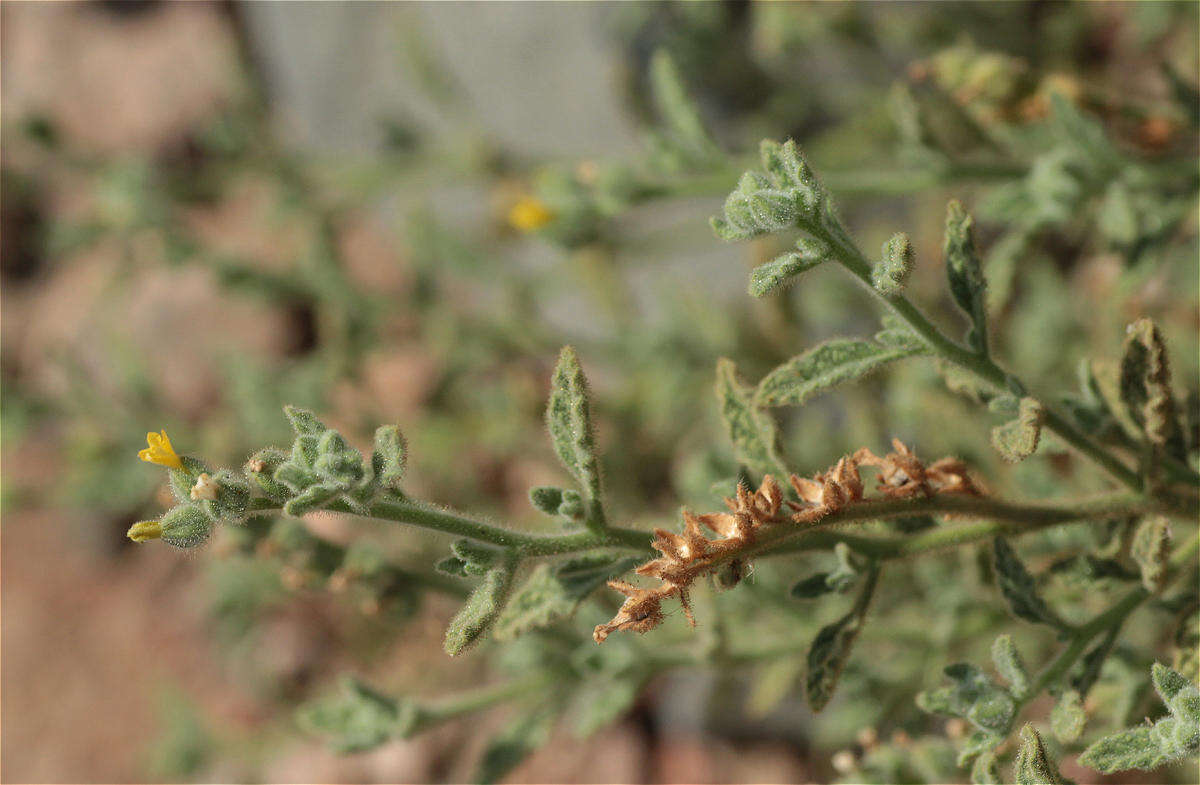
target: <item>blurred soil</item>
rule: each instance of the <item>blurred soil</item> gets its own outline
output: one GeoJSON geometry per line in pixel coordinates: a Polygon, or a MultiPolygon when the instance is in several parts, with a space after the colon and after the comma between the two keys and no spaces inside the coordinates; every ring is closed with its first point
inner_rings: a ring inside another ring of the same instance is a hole
{"type": "MultiPolygon", "coordinates": [[[[344,651],[350,628],[339,621],[339,608],[322,597],[307,597],[270,616],[255,656],[275,691],[247,682],[236,662],[218,648],[206,617],[202,567],[212,550],[193,556],[130,544],[122,536],[130,521],[47,507],[51,481],[66,458],[61,448],[66,422],[47,422],[2,448],[3,476],[8,503],[2,530],[3,733],[0,778],[10,782],[129,782],[156,778],[149,764],[165,720],[155,701],[164,686],[183,692],[223,751],[196,775],[206,781],[462,781],[483,739],[474,720],[358,757],[337,757],[293,729],[278,699],[281,684],[286,699],[345,670],[452,687],[469,684],[479,664],[447,662],[440,650],[441,625],[451,608],[437,606],[406,630],[402,642],[364,667],[344,651]],[[260,749],[245,750],[242,737],[266,740],[260,749]]],[[[0,6],[4,112],[8,121],[33,113],[51,118],[74,149],[114,157],[134,152],[160,155],[180,147],[190,129],[234,96],[238,40],[228,8],[208,3],[130,3],[88,5],[21,3],[0,6]]],[[[169,271],[127,277],[116,291],[102,286],[120,260],[117,249],[103,248],[67,259],[34,259],[32,270],[4,278],[2,351],[5,377],[52,398],[68,382],[50,358],[66,353],[94,361],[88,371],[102,397],[111,372],[93,343],[102,332],[93,306],[101,298],[116,298],[104,312],[121,314],[122,328],[164,382],[172,406],[190,419],[199,419],[219,395],[213,364],[221,348],[234,342],[262,355],[283,355],[294,338],[292,321],[249,300],[223,297],[204,273],[169,271]]],[[[649,722],[630,721],[583,743],[565,733],[514,772],[512,782],[779,782],[804,780],[807,773],[790,749],[768,745],[738,747],[696,736],[648,734],[649,722]]],[[[223,203],[196,212],[190,220],[218,248],[241,251],[267,263],[288,253],[288,235],[259,221],[261,196],[250,186],[223,203]]],[[[417,409],[433,361],[411,342],[368,361],[362,386],[335,394],[341,417],[386,394],[391,408],[417,409]]],[[[405,285],[387,234],[365,217],[351,217],[342,238],[353,275],[372,287],[405,285]]],[[[44,214],[71,215],[85,206],[71,180],[47,171],[37,201],[44,214]]],[[[29,230],[27,219],[6,213],[4,234],[29,230]]],[[[7,236],[4,248],[10,258],[20,237],[7,236]]]]}

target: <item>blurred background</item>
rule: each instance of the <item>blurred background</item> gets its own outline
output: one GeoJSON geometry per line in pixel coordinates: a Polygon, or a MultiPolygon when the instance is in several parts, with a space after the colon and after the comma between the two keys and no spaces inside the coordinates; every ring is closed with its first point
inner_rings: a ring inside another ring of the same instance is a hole
{"type": "MultiPolygon", "coordinates": [[[[486,680],[486,655],[450,662],[440,643],[454,600],[430,595],[385,610],[293,584],[281,566],[221,538],[197,553],[131,544],[124,531],[163,508],[162,473],[136,460],[146,432],[165,428],[179,451],[235,467],[256,447],[291,441],[282,404],[308,406],[362,447],[377,423],[398,422],[409,440],[412,495],[536,528],[528,487],[563,482],[540,421],[558,347],[575,343],[591,380],[615,519],[632,526],[662,525],[682,505],[714,509],[713,483],[736,472],[711,395],[716,358],[729,355],[750,380],[826,336],[870,334],[877,322],[869,297],[832,269],[815,270],[785,297],[756,301],[746,295],[746,271],[780,251],[770,242],[731,245],[716,241],[706,223],[765,137],[798,139],[866,251],[901,229],[912,235],[919,260],[939,260],[945,200],[956,196],[978,211],[1001,358],[1051,389],[1073,389],[1079,357],[1118,358],[1126,322],[1149,314],[1167,334],[1181,385],[1197,387],[1196,148],[1197,6],[1193,3],[216,3],[128,2],[0,5],[2,102],[2,501],[3,779],[10,781],[464,781],[483,738],[476,720],[353,757],[338,757],[296,730],[291,711],[346,671],[419,696],[486,680]],[[1067,95],[1116,152],[1163,175],[1133,183],[1078,152],[1079,136],[1050,117],[1051,92],[1067,95]],[[687,137],[650,64],[656,51],[669,53],[715,144],[687,137]],[[547,224],[525,221],[512,208],[532,198],[553,213],[547,224]]],[[[857,695],[814,720],[792,688],[800,661],[729,683],[708,673],[675,673],[650,683],[627,717],[583,741],[564,731],[511,775],[513,781],[830,781],[830,754],[868,743],[864,728],[903,744],[912,706],[885,692],[944,662],[936,631],[857,695]]],[[[1003,468],[988,445],[986,415],[949,391],[928,364],[902,364],[887,375],[785,415],[785,447],[793,468],[814,472],[847,450],[903,437],[929,456],[957,453],[1024,497],[1096,490],[1099,478],[1061,451],[1003,468]]],[[[444,540],[317,515],[306,524],[337,542],[374,537],[393,557],[419,565],[441,558],[444,540]]],[[[937,263],[917,267],[912,297],[943,320],[954,320],[937,263]]]]}

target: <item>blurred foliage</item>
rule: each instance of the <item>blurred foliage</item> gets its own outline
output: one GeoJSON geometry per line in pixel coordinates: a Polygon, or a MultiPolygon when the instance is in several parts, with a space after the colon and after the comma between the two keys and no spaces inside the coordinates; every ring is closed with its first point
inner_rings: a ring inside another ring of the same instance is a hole
{"type": "MultiPolygon", "coordinates": [[[[162,487],[134,458],[146,429],[166,428],[177,445],[235,466],[253,451],[294,438],[279,410],[287,404],[321,413],[311,455],[254,453],[268,482],[286,459],[297,468],[276,501],[351,510],[384,492],[478,511],[526,535],[583,536],[605,524],[672,526],[680,503],[703,510],[781,465],[804,476],[863,446],[916,441],[923,455],[959,455],[998,497],[1075,499],[1107,488],[1106,476],[1049,429],[1028,390],[985,390],[946,367],[904,357],[927,353],[875,316],[870,289],[913,300],[935,324],[971,327],[965,344],[1035,385],[1082,430],[1141,471],[1170,459],[1175,475],[1194,473],[1200,402],[1197,291],[1197,13],[1194,4],[635,3],[613,7],[609,40],[620,55],[628,109],[646,128],[641,152],[624,160],[538,161],[504,149],[487,133],[452,74],[410,30],[397,42],[433,104],[462,131],[444,135],[394,117],[370,163],[322,159],[284,146],[249,66],[238,97],[170,148],[114,158],[78,151],[48,116],[6,117],[4,285],[31,286],[99,252],[111,259],[77,328],[89,334],[46,358],[54,383],[17,361],[3,363],[5,444],[56,437],[65,463],[51,488],[5,484],[3,504],[60,504],[109,521],[97,543],[161,507],[162,487]],[[187,348],[209,393],[181,402],[123,292],[150,277],[190,298],[188,276],[262,316],[253,344],[217,327],[196,332],[187,348]],[[757,164],[760,138],[795,138],[839,222],[883,257],[864,287],[831,269],[829,248],[780,234],[797,216],[772,212],[763,180],[737,178],[757,164]],[[1183,453],[1149,455],[1144,423],[1125,414],[1122,372],[1126,324],[1150,316],[1169,355],[1183,453]],[[704,220],[734,187],[748,243],[722,248],[726,265],[745,265],[756,298],[695,284],[696,272],[655,262],[718,246],[704,220]],[[402,492],[377,488],[388,457],[376,434],[376,465],[357,453],[377,424],[399,422],[410,455],[402,492]],[[370,275],[353,258],[354,233],[383,204],[389,246],[370,275]],[[766,394],[743,383],[798,364],[810,384],[766,394]],[[592,381],[587,399],[578,364],[553,377],[555,355],[571,343],[592,381]],[[255,228],[259,242],[226,242],[220,227],[233,216],[255,228]],[[70,187],[86,195],[73,210],[52,210],[46,192],[70,187]],[[543,414],[547,388],[570,399],[552,411],[548,444],[543,414]],[[562,490],[556,452],[582,485],[562,490]],[[767,438],[759,404],[807,403],[773,411],[767,438]],[[941,221],[951,196],[964,207],[941,221]],[[447,193],[471,208],[446,210],[447,193]]],[[[444,698],[427,677],[385,687],[420,697],[393,699],[356,680],[299,716],[341,750],[358,750],[505,702],[519,710],[484,751],[477,778],[497,781],[544,741],[560,716],[582,737],[622,718],[662,672],[678,667],[744,674],[703,722],[715,734],[736,721],[764,736],[809,687],[814,778],[872,782],[992,781],[1000,764],[1035,774],[1084,749],[1107,769],[1140,762],[1117,733],[1153,704],[1145,674],[1161,659],[1195,682],[1198,599],[1194,579],[1091,637],[1047,686],[1069,707],[1024,718],[1070,728],[1080,699],[1087,715],[1083,734],[1012,731],[1027,701],[1017,663],[1056,668],[1064,635],[1092,624],[1166,562],[1165,536],[1136,549],[1138,520],[1119,515],[1022,539],[1019,557],[1003,538],[889,564],[884,576],[834,546],[730,568],[721,591],[696,588],[699,630],[689,631],[677,613],[646,638],[621,635],[596,648],[589,631],[615,609],[603,581],[632,567],[629,559],[543,563],[532,572],[457,544],[447,559],[444,536],[363,526],[332,540],[300,522],[243,506],[211,537],[204,590],[216,640],[232,661],[252,664],[268,618],[326,588],[335,593],[350,668],[366,670],[424,614],[450,616],[440,594],[465,602],[445,646],[453,654],[479,643],[478,686],[444,698]]],[[[173,703],[152,758],[153,777],[190,777],[231,745],[206,733],[201,719],[173,703]]],[[[278,672],[245,664],[246,682],[287,709],[324,691],[323,685],[292,688],[278,672]]],[[[865,524],[871,534],[913,536],[940,525],[927,515],[865,524]]],[[[1177,759],[1189,707],[1175,707],[1156,680],[1173,722],[1157,762],[1177,759]]],[[[1187,764],[1156,774],[1184,781],[1187,764]]]]}

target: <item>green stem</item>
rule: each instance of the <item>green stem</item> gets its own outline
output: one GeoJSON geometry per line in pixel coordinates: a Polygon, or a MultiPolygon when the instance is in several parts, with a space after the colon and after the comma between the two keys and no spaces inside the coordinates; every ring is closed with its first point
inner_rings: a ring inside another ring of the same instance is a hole
{"type": "MultiPolygon", "coordinates": [[[[1119,628],[1134,611],[1155,594],[1142,587],[1138,587],[1127,594],[1116,604],[1076,629],[1069,644],[1041,673],[1033,687],[1018,706],[1018,711],[1044,690],[1063,678],[1097,635],[1119,628]]],[[[1174,553],[1168,562],[1171,575],[1163,589],[1187,573],[1188,567],[1194,563],[1200,550],[1200,534],[1190,540],[1188,544],[1174,553]]]]}
{"type": "MultiPolygon", "coordinates": [[[[390,499],[374,502],[364,517],[407,524],[512,549],[525,557],[562,554],[602,547],[623,547],[643,550],[649,547],[650,536],[647,532],[619,527],[610,527],[600,531],[585,531],[561,535],[534,535],[518,532],[476,520],[456,512],[406,500],[390,499]]],[[[325,507],[331,511],[357,514],[343,502],[336,502],[325,507]]]]}
{"type": "Polygon", "coordinates": [[[451,719],[481,711],[550,686],[550,680],[545,675],[524,679],[520,679],[468,690],[458,694],[440,699],[436,703],[419,706],[416,723],[407,730],[406,736],[416,735],[451,719]]]}
{"type": "MultiPolygon", "coordinates": [[[[884,295],[873,286],[871,278],[871,265],[851,239],[842,232],[826,232],[824,238],[829,242],[836,257],[849,272],[865,284],[869,290],[889,305],[939,356],[972,373],[997,389],[1006,389],[1010,376],[987,356],[975,353],[948,338],[909,300],[901,294],[884,295]]],[[[1044,426],[1054,432],[1065,442],[1097,463],[1123,484],[1134,490],[1140,490],[1142,485],[1139,476],[1113,455],[1096,443],[1043,400],[1046,412],[1044,426]]]]}

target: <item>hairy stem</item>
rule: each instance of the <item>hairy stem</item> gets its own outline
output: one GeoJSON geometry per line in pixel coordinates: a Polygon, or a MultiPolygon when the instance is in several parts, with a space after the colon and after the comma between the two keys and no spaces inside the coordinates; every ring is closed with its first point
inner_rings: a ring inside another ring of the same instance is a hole
{"type": "MultiPolygon", "coordinates": [[[[872,285],[871,265],[851,239],[843,233],[828,232],[825,236],[839,262],[877,296],[885,302],[942,358],[972,373],[997,389],[1005,389],[1010,376],[989,357],[973,352],[947,337],[903,294],[883,295],[872,285]]],[[[1045,408],[1045,426],[1078,451],[1092,459],[1123,484],[1134,490],[1141,490],[1141,481],[1135,472],[1077,428],[1057,411],[1042,401],[1045,408]]]]}
{"type": "MultiPolygon", "coordinates": [[[[1033,687],[1019,705],[1019,710],[1044,690],[1057,682],[1066,675],[1094,638],[1102,633],[1110,632],[1124,624],[1125,620],[1147,600],[1156,594],[1141,586],[1132,590],[1114,605],[1076,629],[1066,648],[1042,671],[1033,687]]],[[[1167,586],[1188,573],[1188,566],[1193,566],[1200,549],[1200,534],[1192,538],[1186,546],[1176,551],[1169,560],[1171,572],[1167,586]]]]}

